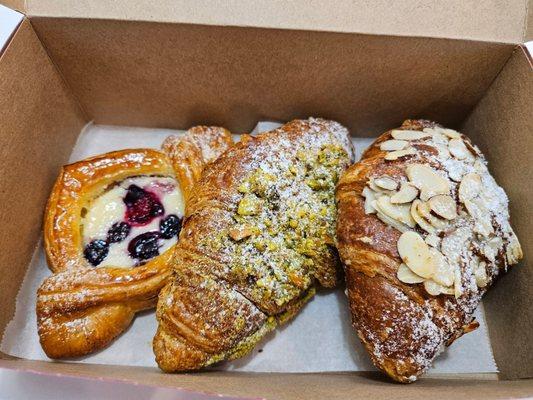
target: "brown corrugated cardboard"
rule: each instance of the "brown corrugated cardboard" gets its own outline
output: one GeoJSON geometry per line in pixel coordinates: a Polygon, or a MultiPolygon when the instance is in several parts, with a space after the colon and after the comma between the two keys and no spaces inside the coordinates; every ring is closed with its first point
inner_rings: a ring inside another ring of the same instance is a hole
{"type": "MultiPolygon", "coordinates": [[[[523,54],[511,45],[472,41],[304,31],[300,29],[360,31],[360,20],[334,22],[330,15],[284,13],[274,4],[259,22],[243,2],[231,2],[242,7],[236,15],[231,7],[212,18],[224,7],[221,1],[194,7],[191,2],[180,2],[181,9],[169,7],[165,1],[157,10],[135,0],[127,12],[123,2],[106,9],[99,0],[89,5],[48,0],[40,2],[29,0],[27,4],[33,26],[54,64],[49,60],[26,20],[0,59],[0,81],[0,129],[2,140],[0,189],[3,207],[0,214],[5,227],[1,235],[0,270],[0,333],[13,313],[15,296],[37,239],[44,202],[59,165],[65,162],[85,119],[74,98],[78,98],[89,118],[104,123],[181,128],[196,123],[219,123],[238,131],[246,131],[259,119],[283,120],[312,114],[337,119],[358,136],[372,136],[410,116],[433,118],[451,126],[463,126],[484,149],[497,179],[504,185],[511,199],[512,215],[528,261],[533,250],[529,236],[529,199],[532,195],[529,155],[531,148],[531,72],[523,54]],[[134,19],[165,20],[164,15],[173,20],[200,23],[207,25],[125,21],[134,19]],[[292,30],[212,26],[208,24],[270,26],[292,30]],[[256,88],[271,85],[272,91],[266,95],[256,88]]],[[[157,369],[17,360],[0,353],[0,366],[52,373],[122,380],[244,396],[291,399],[356,398],[503,398],[533,395],[533,379],[495,381],[493,375],[424,379],[411,386],[396,386],[377,374],[244,374],[213,372],[174,375],[162,374],[157,369]]],[[[411,1],[402,6],[418,10],[395,20],[398,10],[378,2],[357,14],[370,17],[364,23],[384,20],[368,32],[410,36],[446,36],[519,43],[526,30],[526,3],[478,2],[476,12],[465,2],[452,2],[453,14],[466,16],[445,26],[450,14],[420,8],[421,2],[411,1]],[[435,27],[429,27],[423,17],[435,13],[430,19],[435,27]],[[413,28],[411,16],[425,22],[413,28]]],[[[531,267],[525,262],[513,269],[486,298],[487,315],[497,363],[502,371],[498,378],[532,378],[532,295],[531,267]]],[[[346,3],[335,11],[354,12],[346,3]]]]}
{"type": "Polygon", "coordinates": [[[523,42],[532,41],[533,39],[533,0],[529,0],[528,2],[526,20],[524,30],[524,32],[525,30],[523,42]]]}
{"type": "Polygon", "coordinates": [[[23,279],[25,270],[41,232],[41,218],[48,191],[56,177],[58,169],[67,159],[80,130],[86,123],[82,114],[42,47],[27,19],[22,24],[0,58],[0,128],[2,144],[0,150],[0,203],[2,207],[1,219],[4,227],[0,233],[0,242],[3,248],[0,252],[0,274],[1,278],[0,301],[2,308],[0,315],[0,331],[4,329],[14,312],[14,298],[23,279]]]}
{"type": "Polygon", "coordinates": [[[524,42],[529,42],[527,41],[533,40],[533,0],[529,0],[527,10],[526,22],[525,27],[524,42]]]}
{"type": "Polygon", "coordinates": [[[480,42],[281,30],[78,19],[34,18],[32,22],[39,36],[94,123],[156,127],[182,128],[198,123],[219,124],[237,132],[247,132],[260,120],[287,120],[298,116],[319,115],[341,121],[357,136],[372,136],[411,117],[422,116],[438,120],[447,125],[456,126],[477,102],[510,55],[514,46],[480,42]]]}
{"type": "Polygon", "coordinates": [[[180,0],[160,0],[156,2],[148,0],[133,0],[119,1],[93,0],[87,3],[74,0],[26,0],[27,14],[33,16],[110,19],[241,26],[376,34],[406,36],[421,36],[466,39],[514,43],[522,43],[523,39],[527,0],[504,1],[418,0],[391,1],[385,0],[337,0],[325,2],[318,0],[287,0],[261,1],[237,0],[204,0],[200,1],[180,0]]]}
{"type": "Polygon", "coordinates": [[[1,0],[0,3],[12,9],[17,11],[24,12],[26,11],[26,1],[24,0],[1,0]]]}
{"type": "Polygon", "coordinates": [[[469,376],[464,379],[445,377],[438,379],[423,379],[412,385],[402,385],[392,383],[379,373],[278,374],[215,372],[208,372],[189,374],[163,374],[151,368],[132,367],[120,368],[98,365],[60,364],[35,361],[7,360],[0,364],[12,368],[20,368],[41,373],[59,374],[73,376],[141,383],[165,387],[174,387],[206,393],[218,393],[226,395],[243,396],[247,399],[320,400],[393,399],[398,400],[477,399],[489,400],[494,399],[526,398],[533,394],[533,384],[532,380],[496,381],[493,377],[469,376]]]}
{"type": "Polygon", "coordinates": [[[493,174],[505,189],[511,200],[510,205],[513,226],[521,240],[525,256],[523,262],[511,274],[502,277],[496,286],[488,294],[484,303],[486,308],[493,349],[503,378],[512,379],[533,376],[533,331],[523,327],[533,327],[533,308],[530,301],[533,290],[533,269],[531,263],[533,251],[533,240],[530,234],[531,226],[531,184],[533,180],[533,166],[530,160],[533,147],[533,121],[530,114],[533,109],[533,83],[531,67],[522,49],[518,48],[489,90],[465,123],[464,131],[470,134],[486,155],[493,174]]]}

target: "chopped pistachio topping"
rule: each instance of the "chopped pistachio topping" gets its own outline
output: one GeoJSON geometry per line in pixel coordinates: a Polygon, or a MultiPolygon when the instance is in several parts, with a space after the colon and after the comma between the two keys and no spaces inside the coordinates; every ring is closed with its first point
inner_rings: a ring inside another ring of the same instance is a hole
{"type": "Polygon", "coordinates": [[[249,216],[258,214],[261,210],[261,200],[253,194],[246,194],[239,203],[237,213],[242,216],[249,216]]]}
{"type": "Polygon", "coordinates": [[[280,307],[296,298],[313,283],[315,262],[330,251],[335,241],[335,231],[336,209],[334,197],[334,189],[339,176],[350,160],[345,150],[339,145],[325,144],[320,147],[298,151],[293,156],[261,163],[249,173],[237,187],[241,196],[234,217],[235,225],[220,235],[220,251],[230,256],[229,274],[250,288],[249,296],[258,302],[271,301],[280,307]]]}

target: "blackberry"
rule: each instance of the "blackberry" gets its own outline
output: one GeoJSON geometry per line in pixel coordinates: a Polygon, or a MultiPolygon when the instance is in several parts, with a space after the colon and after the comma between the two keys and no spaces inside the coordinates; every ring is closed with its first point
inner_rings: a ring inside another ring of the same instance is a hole
{"type": "Polygon", "coordinates": [[[91,265],[96,266],[100,264],[106,257],[108,255],[109,247],[108,243],[106,241],[97,239],[92,241],[85,247],[84,251],[84,255],[91,265]]]}
{"type": "Polygon", "coordinates": [[[122,241],[126,239],[129,234],[131,230],[131,226],[125,222],[117,222],[112,225],[107,234],[107,243],[117,243],[122,241]]]}
{"type": "Polygon", "coordinates": [[[146,232],[137,236],[131,240],[128,246],[128,250],[131,257],[141,260],[147,260],[159,255],[159,241],[161,234],[158,232],[153,231],[151,232],[146,232]]]}
{"type": "Polygon", "coordinates": [[[161,237],[165,239],[170,239],[173,237],[178,235],[181,229],[181,225],[182,221],[177,215],[171,214],[166,217],[160,221],[160,229],[161,237]]]}

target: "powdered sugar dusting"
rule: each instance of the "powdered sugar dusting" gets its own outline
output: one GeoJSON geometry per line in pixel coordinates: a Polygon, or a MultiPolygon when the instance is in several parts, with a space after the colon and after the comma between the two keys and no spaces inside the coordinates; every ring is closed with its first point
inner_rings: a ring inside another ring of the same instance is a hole
{"type": "Polygon", "coordinates": [[[424,305],[417,296],[408,301],[403,293],[397,293],[396,298],[405,313],[398,316],[394,314],[395,304],[391,303],[391,315],[385,310],[383,318],[391,318],[394,327],[407,330],[407,337],[400,337],[395,340],[382,341],[383,332],[373,332],[374,327],[359,327],[363,336],[369,338],[378,365],[392,358],[397,363],[398,375],[402,375],[402,370],[410,370],[400,365],[408,358],[418,374],[427,369],[444,345],[460,335],[462,331],[471,329],[472,316],[483,295],[499,273],[523,258],[520,245],[509,223],[508,198],[489,173],[486,161],[478,148],[465,136],[456,131],[442,128],[428,121],[406,121],[402,127],[383,135],[373,147],[381,149],[384,164],[395,163],[403,173],[398,176],[370,175],[363,191],[365,214],[376,213],[379,219],[402,232],[402,248],[398,245],[402,261],[411,275],[398,269],[398,281],[411,285],[423,285],[424,305]],[[399,197],[398,188],[407,185],[415,186],[419,193],[410,199],[393,204],[390,200],[399,197]],[[423,264],[414,264],[416,260],[425,260],[423,264]],[[427,250],[428,258],[422,256],[427,250]],[[419,269],[422,277],[417,275],[419,269]]]}
{"type": "MultiPolygon", "coordinates": [[[[330,286],[334,285],[336,273],[334,256],[330,246],[334,244],[336,212],[334,201],[334,188],[340,174],[348,165],[353,158],[353,149],[346,129],[337,123],[312,118],[306,121],[295,121],[258,138],[265,143],[258,146],[250,145],[251,157],[244,166],[245,170],[237,193],[231,193],[236,206],[231,221],[210,221],[213,230],[220,233],[213,239],[207,238],[204,245],[210,248],[215,247],[225,262],[219,274],[237,285],[238,290],[242,292],[264,311],[270,313],[278,311],[312,285],[315,277],[324,284],[330,286]]],[[[214,172],[207,170],[206,175],[214,172]]]]}

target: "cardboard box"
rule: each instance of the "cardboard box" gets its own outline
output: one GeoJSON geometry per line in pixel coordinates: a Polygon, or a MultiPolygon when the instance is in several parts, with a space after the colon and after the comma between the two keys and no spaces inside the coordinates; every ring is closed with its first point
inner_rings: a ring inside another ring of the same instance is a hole
{"type": "Polygon", "coordinates": [[[519,45],[532,35],[531,10],[527,1],[503,2],[426,1],[368,2],[362,0],[249,2],[245,0],[163,1],[155,2],[144,0],[79,2],[74,0],[3,0],[26,15],[0,57],[0,214],[3,228],[0,232],[0,332],[4,331],[15,310],[15,298],[41,232],[42,211],[59,167],[65,163],[82,128],[90,121],[94,123],[183,129],[198,123],[223,125],[235,132],[246,132],[259,120],[288,120],[299,117],[320,116],[340,121],[356,136],[375,136],[409,118],[430,118],[465,132],[483,149],[496,180],[505,188],[510,198],[512,220],[526,257],[496,284],[484,300],[495,359],[500,371],[497,377],[463,375],[425,378],[412,385],[395,385],[379,374],[263,374],[218,372],[165,375],[156,369],[24,360],[0,354],[0,367],[47,373],[120,380],[238,396],[293,399],[390,398],[513,398],[533,395],[533,271],[528,261],[533,257],[530,218],[532,188],[533,78],[527,52],[519,45]]]}

